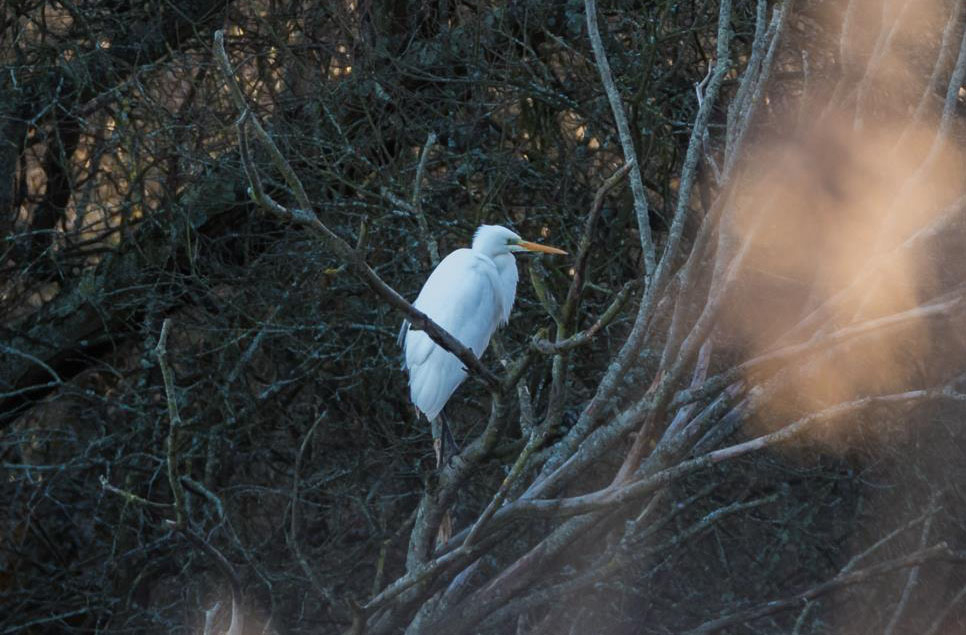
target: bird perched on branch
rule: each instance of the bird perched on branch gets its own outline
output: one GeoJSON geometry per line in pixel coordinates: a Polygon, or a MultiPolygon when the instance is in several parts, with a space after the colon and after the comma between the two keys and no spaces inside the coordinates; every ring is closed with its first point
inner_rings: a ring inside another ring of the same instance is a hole
{"type": "MultiPolygon", "coordinates": [[[[502,226],[482,225],[475,233],[471,248],[456,249],[441,261],[428,278],[413,305],[480,357],[484,353],[495,330],[508,321],[515,297],[518,275],[514,253],[527,251],[566,255],[563,250],[526,241],[512,231],[502,226]]],[[[468,374],[460,359],[435,343],[424,332],[410,329],[409,321],[404,321],[398,340],[405,353],[405,366],[409,371],[411,401],[431,422],[435,421],[451,396],[468,374]]]]}

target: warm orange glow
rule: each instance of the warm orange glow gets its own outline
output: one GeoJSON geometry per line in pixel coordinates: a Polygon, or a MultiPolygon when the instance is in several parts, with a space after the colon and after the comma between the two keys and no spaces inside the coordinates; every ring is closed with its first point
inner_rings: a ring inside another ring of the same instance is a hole
{"type": "MultiPolygon", "coordinates": [[[[877,70],[854,85],[851,99],[802,115],[798,132],[794,121],[774,128],[780,132],[750,148],[740,172],[744,175],[722,220],[726,233],[719,245],[719,258],[731,259],[742,247],[747,249],[737,280],[727,294],[722,313],[721,343],[741,351],[745,359],[872,319],[914,309],[931,299],[939,271],[927,245],[914,244],[913,237],[966,191],[966,159],[955,134],[937,144],[938,110],[915,125],[909,116],[922,94],[924,79],[908,86],[912,73],[908,47],[918,40],[914,29],[933,20],[924,5],[920,16],[908,14],[897,30],[893,47],[881,55],[877,70]],[[886,93],[891,97],[881,108],[872,106],[886,93]]],[[[922,359],[937,346],[925,322],[912,320],[902,326],[837,348],[807,363],[790,365],[773,383],[764,383],[764,402],[756,414],[759,434],[780,427],[804,413],[863,396],[903,390],[916,383],[922,359]]],[[[841,420],[804,441],[834,442],[854,427],[841,420]]],[[[865,40],[858,25],[849,54],[865,60],[874,42],[865,40]]],[[[937,44],[920,33],[920,49],[937,44]]],[[[750,384],[763,381],[752,373],[750,384]]]]}

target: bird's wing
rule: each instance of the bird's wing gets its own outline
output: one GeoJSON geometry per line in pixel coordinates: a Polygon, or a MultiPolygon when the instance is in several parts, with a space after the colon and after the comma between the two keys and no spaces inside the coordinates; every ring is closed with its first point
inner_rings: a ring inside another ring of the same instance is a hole
{"type": "MultiPolygon", "coordinates": [[[[502,316],[502,298],[500,294],[500,278],[493,261],[468,249],[460,249],[450,254],[440,263],[427,280],[414,305],[471,350],[479,357],[483,354],[502,316]]],[[[404,330],[405,366],[409,369],[412,402],[430,419],[434,419],[467,374],[462,362],[454,355],[438,346],[423,331],[404,330]]]]}
{"type": "Polygon", "coordinates": [[[399,333],[397,337],[397,344],[399,347],[403,347],[405,343],[410,324],[408,320],[404,320],[401,325],[399,333]]]}

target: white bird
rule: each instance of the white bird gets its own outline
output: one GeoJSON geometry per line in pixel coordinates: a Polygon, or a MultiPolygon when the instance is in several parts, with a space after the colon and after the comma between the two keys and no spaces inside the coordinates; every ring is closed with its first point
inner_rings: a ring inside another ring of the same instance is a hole
{"type": "MultiPolygon", "coordinates": [[[[565,254],[563,250],[525,241],[517,234],[502,226],[482,225],[476,231],[471,248],[457,249],[441,261],[428,278],[415,302],[414,306],[451,334],[479,358],[483,355],[495,330],[508,321],[515,297],[518,275],[514,252],[526,251],[565,254]]],[[[409,370],[411,402],[431,421],[435,420],[455,390],[468,375],[463,362],[431,340],[423,331],[410,330],[409,321],[404,321],[398,340],[405,353],[404,367],[409,370]]]]}

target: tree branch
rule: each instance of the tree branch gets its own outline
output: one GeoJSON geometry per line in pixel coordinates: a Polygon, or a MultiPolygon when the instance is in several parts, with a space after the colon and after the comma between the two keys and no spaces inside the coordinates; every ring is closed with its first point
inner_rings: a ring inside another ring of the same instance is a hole
{"type": "Polygon", "coordinates": [[[643,257],[645,276],[649,281],[654,274],[656,266],[655,259],[655,249],[651,235],[648,205],[634,143],[619,92],[614,81],[599,30],[596,0],[585,0],[584,4],[589,37],[600,77],[614,117],[625,161],[633,167],[630,174],[631,186],[643,257]]]}
{"type": "Polygon", "coordinates": [[[167,360],[167,340],[170,329],[171,321],[169,318],[164,320],[158,342],[154,351],[157,358],[162,372],[169,416],[169,430],[166,443],[167,475],[172,492],[175,515],[174,527],[179,530],[185,527],[186,518],[184,505],[185,501],[184,488],[179,476],[177,450],[178,437],[182,422],[174,385],[173,374],[167,360]]]}
{"type": "MultiPolygon", "coordinates": [[[[276,216],[310,230],[322,239],[325,245],[348,265],[350,269],[378,295],[391,306],[404,314],[413,329],[422,330],[437,344],[459,358],[473,375],[482,380],[492,393],[500,390],[500,381],[476,356],[472,351],[407,301],[370,268],[361,255],[318,219],[313,212],[307,195],[298,177],[274,142],[254,115],[250,114],[246,101],[236,80],[224,47],[224,31],[218,30],[214,37],[214,51],[224,78],[230,89],[236,106],[241,115],[237,123],[240,147],[244,139],[243,124],[248,121],[260,142],[268,149],[274,163],[295,195],[299,208],[293,209],[276,203],[266,195],[258,180],[252,179],[252,187],[257,201],[276,216]]],[[[250,158],[243,153],[242,158],[250,178],[256,173],[250,158]]]]}
{"type": "Polygon", "coordinates": [[[867,582],[876,577],[898,569],[918,566],[931,561],[966,562],[966,552],[953,552],[944,541],[931,547],[857,571],[838,576],[785,599],[770,601],[754,608],[734,613],[705,623],[689,632],[693,634],[715,632],[725,628],[798,607],[817,598],[844,587],[867,582]]]}
{"type": "Polygon", "coordinates": [[[412,205],[422,237],[430,256],[431,265],[435,267],[440,261],[438,245],[431,235],[426,217],[422,207],[421,194],[423,177],[430,149],[436,143],[437,137],[436,133],[431,131],[428,135],[421,152],[413,186],[412,205]]]}

